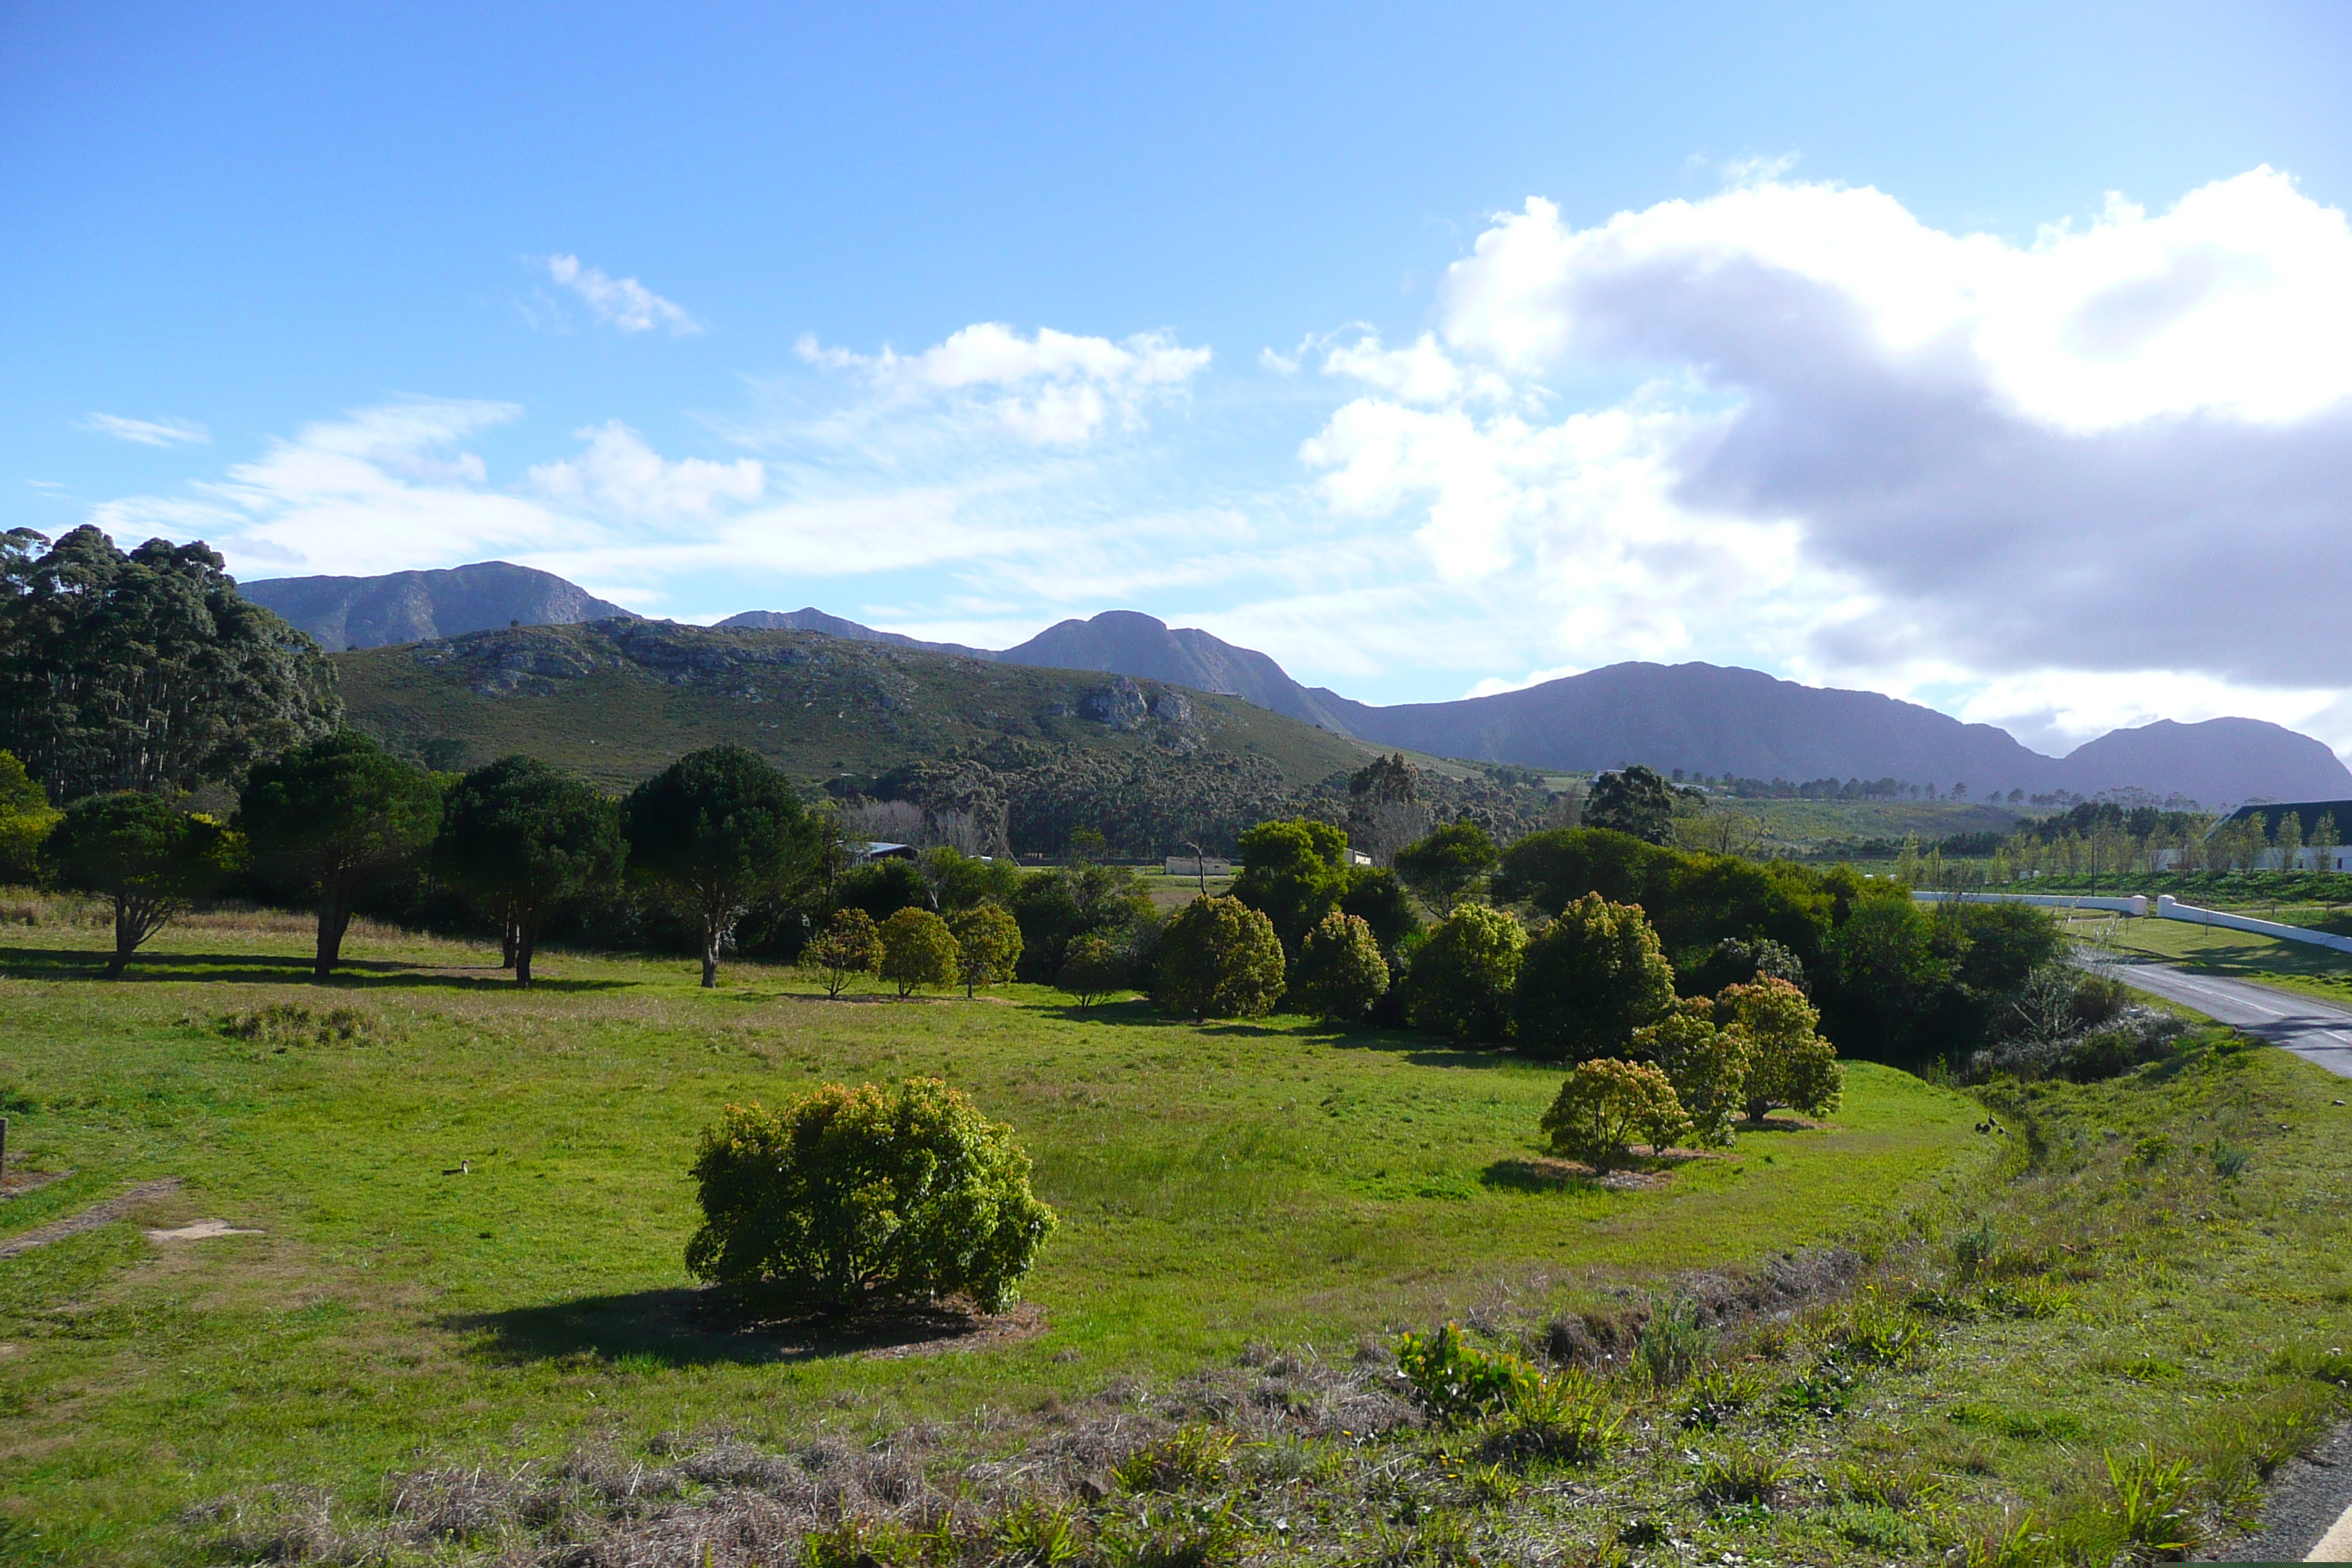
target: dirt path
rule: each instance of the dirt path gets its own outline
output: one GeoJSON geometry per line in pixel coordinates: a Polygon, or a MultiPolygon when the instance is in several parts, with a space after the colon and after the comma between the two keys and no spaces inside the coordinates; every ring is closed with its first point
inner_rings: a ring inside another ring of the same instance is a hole
{"type": "Polygon", "coordinates": [[[137,1205],[177,1191],[182,1184],[179,1178],[167,1177],[139,1184],[115,1197],[78,1213],[0,1242],[0,1258],[11,1258],[55,1241],[100,1226],[123,1216],[137,1205]]]}

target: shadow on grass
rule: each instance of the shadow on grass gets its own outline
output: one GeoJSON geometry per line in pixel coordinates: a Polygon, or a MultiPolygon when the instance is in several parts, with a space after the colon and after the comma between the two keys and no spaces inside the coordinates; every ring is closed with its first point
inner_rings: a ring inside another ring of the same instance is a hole
{"type": "Polygon", "coordinates": [[[667,1367],[806,1362],[864,1354],[893,1355],[987,1345],[1031,1337],[1044,1327],[1043,1317],[1028,1307],[994,1320],[950,1307],[905,1309],[853,1319],[762,1321],[746,1316],[724,1291],[707,1287],[677,1287],[583,1298],[541,1306],[444,1319],[442,1327],[479,1336],[484,1353],[511,1364],[583,1357],[609,1363],[639,1362],[667,1367]]]}
{"type": "MultiPolygon", "coordinates": [[[[136,954],[116,984],[199,981],[226,983],[284,983],[302,980],[338,989],[431,988],[514,992],[520,990],[507,972],[495,966],[433,967],[384,960],[343,960],[331,976],[320,981],[311,974],[312,960],[306,956],[241,953],[195,953],[172,952],[136,954]]],[[[0,973],[18,980],[97,978],[111,957],[109,952],[37,948],[0,948],[0,973]]],[[[636,981],[536,978],[529,990],[563,993],[625,989],[636,981]]]]}
{"type": "Polygon", "coordinates": [[[1151,1029],[1180,1029],[1197,1034],[1246,1037],[1296,1037],[1296,1031],[1247,1022],[1213,1019],[1204,1022],[1167,1015],[1148,1000],[1138,999],[1120,1003],[1098,1003],[1089,1007],[1072,1003],[1051,1008],[1053,1015],[1067,1021],[1151,1029]]]}

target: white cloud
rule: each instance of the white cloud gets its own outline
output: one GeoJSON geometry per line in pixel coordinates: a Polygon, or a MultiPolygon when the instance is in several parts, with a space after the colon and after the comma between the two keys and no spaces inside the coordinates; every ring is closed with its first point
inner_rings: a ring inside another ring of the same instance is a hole
{"type": "Polygon", "coordinates": [[[209,444],[211,437],[204,426],[182,419],[144,420],[93,412],[79,423],[81,429],[153,447],[209,444]]]}
{"type": "Polygon", "coordinates": [[[1299,449],[1327,505],[1368,530],[1409,529],[1442,593],[1492,597],[1526,637],[1517,657],[1589,666],[1621,658],[1710,658],[1846,683],[1934,690],[1939,703],[2059,740],[2168,704],[2193,710],[2315,715],[2339,744],[2352,734],[2325,694],[2352,681],[2352,649],[2277,610],[2300,563],[2331,561],[2352,526],[2352,244],[2345,218],[2266,168],[2194,191],[2158,216],[2115,198],[2085,226],[2052,226],[2028,245],[1931,229],[1879,192],[1759,180],[1699,202],[1668,202],[1579,231],[1543,200],[1500,216],[1444,280],[1436,334],[1393,352],[1368,335],[1328,355],[1326,368],[1368,384],[1299,449]],[[1638,392],[1550,415],[1552,377],[1582,387],[1642,382],[1638,392]]]}
{"type": "Polygon", "coordinates": [[[724,463],[697,458],[665,460],[648,446],[638,432],[615,420],[573,432],[589,447],[579,458],[532,467],[530,482],[552,501],[633,518],[664,521],[705,518],[728,502],[746,503],[758,500],[766,483],[762,464],[750,458],[724,463]]]}
{"type": "Polygon", "coordinates": [[[551,279],[580,299],[600,322],[625,332],[641,332],[665,328],[673,337],[701,332],[704,325],[680,306],[650,291],[635,278],[615,279],[597,268],[583,265],[575,256],[559,255],[546,258],[551,279]]]}
{"type": "Polygon", "coordinates": [[[1487,677],[1477,681],[1463,695],[1466,698],[1491,696],[1527,689],[1582,672],[1582,666],[1563,665],[1548,668],[1532,670],[1518,678],[1487,677]]]}
{"type": "Polygon", "coordinates": [[[801,359],[821,368],[858,373],[890,404],[936,401],[979,413],[1024,442],[1043,446],[1076,446],[1090,440],[1115,413],[1127,427],[1138,426],[1147,400],[1179,391],[1211,363],[1212,350],[1185,348],[1165,332],[1137,333],[1119,342],[1043,328],[1028,339],[1002,323],[982,322],[962,329],[919,354],[900,355],[887,346],[874,356],[821,345],[814,336],[803,336],[796,348],[801,359]]]}

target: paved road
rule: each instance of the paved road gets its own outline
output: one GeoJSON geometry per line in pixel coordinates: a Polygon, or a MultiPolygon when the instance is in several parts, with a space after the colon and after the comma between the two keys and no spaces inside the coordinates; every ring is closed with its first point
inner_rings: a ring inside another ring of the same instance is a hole
{"type": "Polygon", "coordinates": [[[2193,1008],[2217,1020],[2287,1049],[2341,1076],[2352,1077],[2352,1011],[2296,993],[2255,983],[2188,972],[2149,962],[2113,963],[2111,972],[2127,984],[2193,1008]]]}

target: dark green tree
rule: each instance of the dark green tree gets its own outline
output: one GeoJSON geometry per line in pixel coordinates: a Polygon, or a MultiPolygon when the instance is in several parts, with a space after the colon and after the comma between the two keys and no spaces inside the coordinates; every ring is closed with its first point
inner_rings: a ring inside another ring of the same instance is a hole
{"type": "Polygon", "coordinates": [[[236,821],[266,873],[310,890],[318,901],[314,974],[326,978],[340,961],[340,948],[359,899],[371,886],[404,869],[432,844],[441,823],[442,785],[432,774],[385,752],[371,737],[346,731],[299,745],[248,771],[236,821]]]}
{"type": "Polygon", "coordinates": [[[616,803],[584,783],[535,759],[518,755],[499,760],[465,776],[447,795],[434,858],[442,876],[500,919],[508,961],[520,985],[530,985],[536,941],[547,917],[563,905],[617,883],[625,856],[616,803]]]}
{"type": "Polygon", "coordinates": [[[238,775],[252,760],[331,731],[341,716],[331,666],[313,640],[238,595],[220,556],[202,544],[152,540],[126,554],[96,528],[83,525],[36,556],[41,536],[16,530],[0,549],[0,738],[59,804],[105,790],[182,790],[238,775]]]}
{"type": "Polygon", "coordinates": [[[821,871],[823,830],[786,778],[757,753],[738,745],[721,745],[689,753],[634,790],[622,804],[622,821],[633,875],[641,876],[698,925],[700,933],[702,985],[716,987],[720,952],[737,921],[761,898],[791,894],[821,871]]]}
{"type": "Polygon", "coordinates": [[[1650,768],[1637,763],[1618,772],[1600,773],[1593,781],[1583,808],[1583,821],[1587,826],[1621,832],[1653,844],[1664,845],[1671,842],[1674,796],[1668,781],[1650,768]]]}
{"type": "Polygon", "coordinates": [[[1292,976],[1293,995],[1312,1014],[1327,1022],[1344,1025],[1359,1022],[1385,994],[1390,983],[1388,965],[1367,922],[1334,910],[1306,935],[1298,967],[1292,976]]]}
{"type": "Polygon", "coordinates": [[[1474,821],[1460,821],[1438,826],[1423,838],[1399,850],[1393,859],[1396,875],[1441,917],[1449,914],[1471,886],[1496,865],[1500,856],[1490,834],[1474,821]]]}
{"type": "Polygon", "coordinates": [[[1330,824],[1308,818],[1261,822],[1240,837],[1243,868],[1231,888],[1231,897],[1265,915],[1274,926],[1286,959],[1295,960],[1306,933],[1341,901],[1349,887],[1348,839],[1345,831],[1330,824]]]}
{"type": "Polygon", "coordinates": [[[1037,982],[1057,982],[1068,955],[1086,939],[1098,937],[1116,950],[1152,911],[1151,901],[1129,867],[1088,864],[1067,868],[1050,868],[1022,875],[1007,903],[1023,933],[1022,977],[1037,982]]]}
{"type": "Polygon", "coordinates": [[[1171,920],[1162,936],[1156,961],[1156,997],[1163,1009],[1175,1016],[1204,1020],[1210,1017],[1256,1017],[1270,1012],[1285,992],[1286,966],[1281,943],[1268,917],[1229,896],[1195,898],[1171,920]]]}
{"type": "Polygon", "coordinates": [[[1544,1059],[1576,1061],[1623,1055],[1634,1031],[1660,1018],[1675,1004],[1674,973],[1641,907],[1612,903],[1590,893],[1568,908],[1530,942],[1519,975],[1514,1006],[1520,1048],[1544,1059]]]}
{"type": "Polygon", "coordinates": [[[43,846],[42,858],[52,879],[63,886],[106,898],[113,909],[115,946],[104,971],[106,979],[119,979],[132,953],[152,935],[233,870],[236,850],[233,835],[211,818],[182,812],[153,795],[125,792],[84,797],[68,807],[43,846]]]}
{"type": "Polygon", "coordinates": [[[1413,952],[1405,980],[1405,1004],[1413,1027],[1465,1043],[1500,1043],[1508,1037],[1512,1023],[1511,1004],[1528,942],[1525,930],[1514,915],[1480,905],[1464,903],[1413,952]]]}

